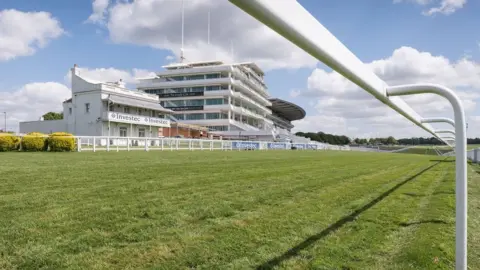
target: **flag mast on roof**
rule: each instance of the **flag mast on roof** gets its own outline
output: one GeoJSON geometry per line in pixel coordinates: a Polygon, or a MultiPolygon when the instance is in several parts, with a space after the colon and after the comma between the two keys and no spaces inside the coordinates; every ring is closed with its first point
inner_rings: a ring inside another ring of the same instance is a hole
{"type": "Polygon", "coordinates": [[[208,13],[208,24],[207,28],[208,26],[207,39],[207,44],[210,45],[210,10],[208,13]]]}
{"type": "Polygon", "coordinates": [[[180,58],[180,63],[184,63],[183,62],[185,58],[184,57],[184,0],[182,0],[182,4],[181,21],[182,19],[181,26],[181,41],[180,58]]]}

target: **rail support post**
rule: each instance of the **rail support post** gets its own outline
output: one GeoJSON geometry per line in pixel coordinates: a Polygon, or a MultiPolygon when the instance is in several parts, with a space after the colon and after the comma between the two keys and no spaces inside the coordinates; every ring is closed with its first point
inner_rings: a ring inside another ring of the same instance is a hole
{"type": "MultiPolygon", "coordinates": [[[[413,84],[409,85],[403,85],[391,87],[387,87],[387,96],[399,96],[429,93],[440,95],[448,100],[452,105],[454,113],[454,123],[455,131],[455,145],[456,167],[456,229],[456,247],[455,251],[456,269],[461,270],[467,269],[467,181],[467,177],[466,128],[465,116],[463,106],[458,96],[451,90],[443,86],[434,84],[413,84]]],[[[446,122],[444,121],[435,121],[438,122],[446,122]]]]}

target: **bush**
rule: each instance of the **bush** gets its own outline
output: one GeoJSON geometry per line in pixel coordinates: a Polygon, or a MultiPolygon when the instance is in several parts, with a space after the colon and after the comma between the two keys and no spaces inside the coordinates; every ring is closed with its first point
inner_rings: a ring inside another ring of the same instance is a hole
{"type": "Polygon", "coordinates": [[[18,150],[20,141],[19,137],[15,136],[14,134],[8,133],[0,133],[0,152],[18,150]]]}
{"type": "Polygon", "coordinates": [[[57,132],[50,134],[50,135],[48,139],[48,144],[50,151],[59,152],[70,152],[75,150],[75,139],[72,134],[63,132],[57,132]]]}
{"type": "Polygon", "coordinates": [[[36,132],[32,132],[24,136],[21,142],[21,147],[23,151],[46,151],[47,149],[47,138],[45,134],[36,132]]]}

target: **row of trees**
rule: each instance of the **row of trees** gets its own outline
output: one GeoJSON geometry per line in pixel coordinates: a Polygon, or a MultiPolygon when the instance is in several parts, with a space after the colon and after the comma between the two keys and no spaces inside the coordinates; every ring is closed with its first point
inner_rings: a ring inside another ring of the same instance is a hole
{"type": "Polygon", "coordinates": [[[394,145],[398,144],[398,142],[394,137],[390,136],[386,138],[375,138],[365,139],[357,138],[352,141],[352,143],[360,145],[368,145],[366,144],[375,145],[381,144],[384,145],[394,145]]]}
{"type": "MultiPolygon", "coordinates": [[[[385,138],[372,138],[368,139],[364,138],[358,138],[352,139],[346,136],[342,135],[336,135],[320,132],[315,133],[313,132],[298,132],[294,135],[309,138],[314,141],[336,145],[345,145],[349,144],[362,145],[441,145],[445,144],[434,137],[425,138],[421,137],[396,139],[392,136],[385,138]]],[[[480,138],[468,138],[467,141],[468,144],[480,144],[480,138]]]]}
{"type": "Polygon", "coordinates": [[[309,138],[313,141],[314,141],[331,144],[332,145],[346,145],[350,143],[350,138],[346,136],[341,135],[341,136],[331,134],[320,132],[315,133],[311,132],[303,133],[305,132],[297,132],[295,135],[303,137],[309,138]]]}

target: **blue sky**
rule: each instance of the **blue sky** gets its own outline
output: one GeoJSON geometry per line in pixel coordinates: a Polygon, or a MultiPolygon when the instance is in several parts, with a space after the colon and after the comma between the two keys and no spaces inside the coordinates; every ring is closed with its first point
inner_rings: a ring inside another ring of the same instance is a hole
{"type": "MultiPolygon", "coordinates": [[[[163,3],[142,11],[150,14],[142,14],[139,7],[130,17],[123,18],[117,5],[134,8],[132,1],[123,4],[110,0],[102,20],[94,22],[86,22],[94,11],[90,0],[67,1],[61,0],[1,0],[0,11],[13,9],[22,12],[49,12],[64,32],[57,37],[48,39],[45,46],[28,55],[20,55],[8,60],[0,61],[0,90],[4,95],[18,91],[27,84],[53,82],[68,85],[65,78],[69,68],[75,63],[90,70],[94,76],[105,75],[105,80],[112,79],[104,73],[93,74],[95,69],[108,68],[130,72],[134,69],[149,71],[159,71],[162,65],[169,63],[167,56],[179,53],[171,50],[179,47],[175,39],[180,33],[180,28],[175,29],[164,22],[152,22],[149,16],[178,12],[179,0],[158,0],[163,3]],[[157,40],[138,34],[146,32],[141,23],[148,24],[148,30],[159,36],[157,40]],[[170,40],[169,45],[158,45],[161,38],[170,40]]],[[[430,53],[432,58],[442,57],[453,63],[464,57],[477,68],[480,60],[480,35],[478,31],[480,2],[459,0],[466,3],[450,14],[437,13],[425,16],[425,11],[441,5],[442,0],[432,1],[426,5],[419,4],[414,0],[408,0],[398,3],[387,0],[363,0],[359,1],[331,0],[300,0],[298,1],[365,63],[390,58],[395,50],[404,47],[412,48],[420,53],[430,53]]],[[[389,132],[389,127],[374,127],[364,130],[348,123],[360,121],[366,126],[372,118],[360,120],[338,111],[328,119],[325,112],[318,109],[319,104],[331,98],[342,99],[338,96],[325,96],[321,89],[316,92],[316,85],[307,85],[308,79],[315,73],[316,67],[315,61],[305,56],[305,61],[299,60],[295,68],[285,68],[277,63],[267,65],[266,78],[271,95],[290,100],[303,106],[310,118],[298,124],[302,128],[312,127],[327,132],[352,134],[357,133],[367,136],[372,136],[371,128],[376,128],[380,134],[389,132]],[[301,94],[292,96],[292,89],[301,94]],[[337,121],[344,121],[342,125],[338,125],[337,121]],[[330,125],[322,125],[323,120],[330,125]]],[[[221,31],[222,24],[228,24],[228,21],[217,22],[213,17],[217,14],[232,12],[243,13],[223,0],[213,0],[219,7],[211,8],[212,22],[221,31]]],[[[235,60],[247,60],[250,56],[243,52],[245,38],[238,34],[238,38],[234,37],[235,60]]],[[[463,79],[473,82],[465,87],[472,95],[467,98],[476,101],[476,81],[480,80],[480,73],[475,77],[475,70],[472,70],[473,77],[463,79]]],[[[37,118],[43,105],[31,113],[12,113],[12,125],[26,117],[37,118]]],[[[196,14],[193,10],[185,15],[191,20],[186,22],[187,44],[189,39],[188,30],[199,26],[194,22],[196,14]]],[[[257,29],[260,24],[242,13],[242,20],[248,21],[246,28],[257,29]]],[[[218,48],[228,53],[230,49],[222,33],[222,40],[217,43],[218,48]]],[[[268,61],[268,57],[279,58],[272,53],[267,57],[262,57],[262,48],[258,48],[259,62],[268,61]]],[[[474,119],[479,113],[474,103],[469,115],[474,119]]],[[[330,70],[318,63],[317,68],[331,75],[330,70]]],[[[409,68],[396,62],[390,68],[409,68]]],[[[328,88],[328,82],[321,81],[319,87],[328,88]]],[[[186,6],[194,4],[195,0],[185,0],[186,6]]],[[[416,132],[404,129],[405,135],[416,132]]],[[[202,55],[197,47],[194,55],[202,55]]],[[[202,37],[195,36],[196,41],[201,42],[202,37]]],[[[212,27],[212,40],[216,33],[212,27]]],[[[285,56],[284,63],[292,59],[285,56]]],[[[284,40],[285,48],[291,45],[284,40]]],[[[19,22],[10,22],[12,27],[19,22]]],[[[258,45],[269,44],[268,40],[258,45]]],[[[42,27],[38,23],[31,27],[42,27]]],[[[197,20],[204,22],[204,17],[197,20]]],[[[0,45],[0,51],[5,45],[0,45]]]]}

